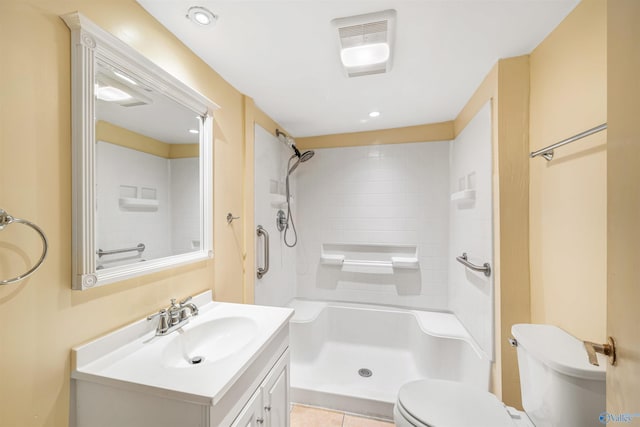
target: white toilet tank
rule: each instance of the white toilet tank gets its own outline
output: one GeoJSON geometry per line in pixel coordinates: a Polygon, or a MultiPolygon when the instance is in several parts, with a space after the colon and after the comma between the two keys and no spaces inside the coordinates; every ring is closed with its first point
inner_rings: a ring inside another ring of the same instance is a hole
{"type": "Polygon", "coordinates": [[[557,327],[549,325],[518,324],[513,326],[511,332],[517,343],[517,352],[523,408],[536,427],[591,427],[602,426],[599,420],[600,414],[606,410],[605,393],[605,379],[607,358],[598,354],[599,367],[589,364],[587,354],[583,342],[557,327]]]}

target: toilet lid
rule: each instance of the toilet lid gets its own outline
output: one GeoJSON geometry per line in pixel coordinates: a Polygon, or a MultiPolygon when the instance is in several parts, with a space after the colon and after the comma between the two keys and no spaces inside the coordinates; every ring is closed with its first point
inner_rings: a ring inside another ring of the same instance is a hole
{"type": "Polygon", "coordinates": [[[426,379],[408,383],[401,387],[398,397],[398,402],[407,413],[424,424],[431,427],[511,427],[515,426],[504,405],[491,393],[477,389],[461,383],[443,380],[432,380],[426,379]]]}

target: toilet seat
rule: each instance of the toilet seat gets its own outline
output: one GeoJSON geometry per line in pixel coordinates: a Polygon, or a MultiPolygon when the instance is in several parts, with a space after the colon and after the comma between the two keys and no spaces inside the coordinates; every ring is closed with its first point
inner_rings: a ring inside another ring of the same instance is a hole
{"type": "Polygon", "coordinates": [[[400,415],[404,420],[413,425],[419,427],[515,427],[516,425],[506,409],[505,405],[497,399],[495,395],[469,386],[462,383],[444,380],[423,379],[405,384],[400,389],[396,406],[396,416],[400,415]]]}

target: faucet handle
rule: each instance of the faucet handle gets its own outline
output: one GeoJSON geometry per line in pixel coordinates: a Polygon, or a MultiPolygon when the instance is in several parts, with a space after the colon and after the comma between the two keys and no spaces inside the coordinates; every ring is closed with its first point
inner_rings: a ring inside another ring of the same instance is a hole
{"type": "Polygon", "coordinates": [[[190,317],[198,315],[198,307],[194,303],[190,302],[193,297],[189,296],[180,302],[180,318],[184,320],[190,317]],[[187,309],[190,311],[187,313],[187,309]]]}
{"type": "Polygon", "coordinates": [[[158,325],[156,329],[156,334],[162,334],[166,332],[169,328],[169,318],[168,313],[166,309],[163,309],[158,312],[154,314],[147,317],[147,320],[151,320],[155,318],[155,317],[159,317],[159,321],[158,325]]]}
{"type": "Polygon", "coordinates": [[[165,309],[163,309],[159,311],[158,312],[148,316],[147,319],[147,320],[151,320],[155,318],[160,316],[161,318],[165,316],[167,312],[167,310],[165,309]]]}
{"type": "Polygon", "coordinates": [[[600,353],[608,357],[610,365],[615,365],[616,359],[615,342],[612,337],[608,337],[608,343],[603,344],[599,344],[588,341],[583,341],[589,359],[589,363],[595,366],[599,366],[599,365],[596,353],[600,353]]]}

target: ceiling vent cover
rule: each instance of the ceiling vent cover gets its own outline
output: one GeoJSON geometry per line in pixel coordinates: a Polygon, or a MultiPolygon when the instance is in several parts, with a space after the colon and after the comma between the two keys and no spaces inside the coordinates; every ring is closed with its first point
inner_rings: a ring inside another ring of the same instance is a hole
{"type": "Polygon", "coordinates": [[[396,10],[390,9],[379,12],[335,19],[331,21],[338,34],[341,62],[348,76],[353,77],[390,72],[392,61],[393,42],[395,31],[396,10]]]}

